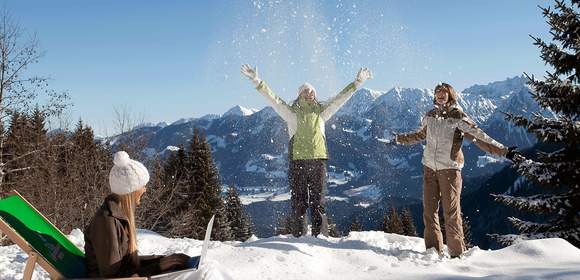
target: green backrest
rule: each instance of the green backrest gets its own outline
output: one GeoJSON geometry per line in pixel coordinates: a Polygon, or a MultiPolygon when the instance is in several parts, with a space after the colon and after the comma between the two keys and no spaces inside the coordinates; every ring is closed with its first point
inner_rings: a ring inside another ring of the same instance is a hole
{"type": "Polygon", "coordinates": [[[66,278],[82,278],[86,277],[84,253],[56,228],[42,216],[29,204],[18,195],[11,195],[0,200],[0,218],[19,234],[22,238],[28,242],[32,248],[44,258],[66,278]]]}

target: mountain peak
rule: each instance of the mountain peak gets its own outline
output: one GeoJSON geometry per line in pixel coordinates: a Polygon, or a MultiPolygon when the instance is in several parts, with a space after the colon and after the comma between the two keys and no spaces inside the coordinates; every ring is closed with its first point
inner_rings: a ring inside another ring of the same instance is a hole
{"type": "Polygon", "coordinates": [[[367,88],[362,88],[356,91],[347,103],[337,113],[337,115],[359,115],[367,111],[372,104],[380,97],[386,93],[374,90],[367,88]]]}
{"type": "Polygon", "coordinates": [[[395,87],[390,90],[385,94],[381,96],[377,99],[377,104],[391,104],[408,103],[412,104],[423,103],[429,104],[432,99],[433,94],[431,90],[427,89],[415,88],[405,88],[395,87]]]}
{"type": "Polygon", "coordinates": [[[524,76],[517,76],[510,78],[506,78],[505,80],[492,82],[485,85],[481,85],[477,84],[467,88],[461,93],[464,95],[479,95],[483,97],[501,97],[497,94],[504,95],[507,93],[511,93],[521,91],[521,89],[527,87],[528,79],[524,76]]]}
{"type": "Polygon", "coordinates": [[[236,105],[227,111],[223,116],[227,116],[231,115],[238,116],[248,116],[253,114],[259,110],[252,108],[248,108],[238,105],[236,105]]]}
{"type": "Polygon", "coordinates": [[[359,96],[364,96],[372,100],[376,100],[379,97],[385,93],[386,92],[383,92],[371,89],[364,87],[365,88],[360,88],[356,94],[359,96]]]}
{"type": "Polygon", "coordinates": [[[170,125],[170,124],[166,122],[162,122],[156,123],[148,122],[146,123],[142,123],[134,127],[134,129],[144,128],[151,127],[156,127],[163,128],[170,125]]]}
{"type": "Polygon", "coordinates": [[[176,121],[171,123],[170,125],[175,126],[173,125],[178,125],[194,121],[196,119],[194,118],[182,118],[176,121]]]}

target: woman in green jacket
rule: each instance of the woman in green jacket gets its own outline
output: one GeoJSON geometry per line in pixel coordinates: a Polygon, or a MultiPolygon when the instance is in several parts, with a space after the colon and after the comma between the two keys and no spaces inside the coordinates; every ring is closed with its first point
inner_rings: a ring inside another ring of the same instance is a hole
{"type": "Polygon", "coordinates": [[[246,64],[242,66],[241,72],[252,81],[258,92],[266,98],[274,109],[287,124],[290,138],[289,147],[289,182],[291,194],[292,222],[291,230],[293,235],[298,237],[306,233],[307,223],[305,217],[307,209],[311,207],[312,225],[312,235],[316,237],[319,233],[328,236],[328,225],[325,210],[326,161],[328,157],[326,145],[325,124],[351,97],[358,88],[367,80],[372,78],[371,72],[366,68],[360,69],[355,80],[344,88],[341,92],[326,103],[322,104],[317,100],[315,88],[307,82],[298,89],[298,98],[290,105],[277,96],[264,81],[259,78],[257,68],[253,68],[246,64]]]}

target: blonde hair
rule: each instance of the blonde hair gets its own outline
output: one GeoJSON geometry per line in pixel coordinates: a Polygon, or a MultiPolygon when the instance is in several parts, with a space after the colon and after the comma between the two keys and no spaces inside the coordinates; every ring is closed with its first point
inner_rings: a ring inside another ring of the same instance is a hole
{"type": "Polygon", "coordinates": [[[138,199],[142,189],[123,195],[119,195],[120,199],[120,206],[125,215],[127,216],[129,225],[127,234],[129,241],[128,247],[129,253],[136,257],[137,255],[136,225],[135,222],[135,211],[138,199]]]}

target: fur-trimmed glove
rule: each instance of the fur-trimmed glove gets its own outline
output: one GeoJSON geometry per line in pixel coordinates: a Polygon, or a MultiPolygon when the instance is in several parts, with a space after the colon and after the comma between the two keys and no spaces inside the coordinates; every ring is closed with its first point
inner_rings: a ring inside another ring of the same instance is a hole
{"type": "Polygon", "coordinates": [[[511,161],[514,162],[518,162],[523,160],[524,158],[524,157],[517,149],[517,147],[509,147],[505,157],[511,161]]]}

